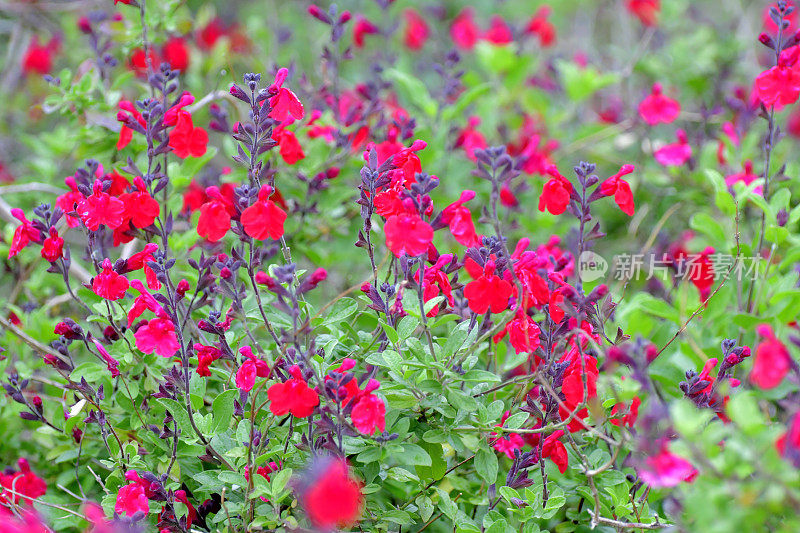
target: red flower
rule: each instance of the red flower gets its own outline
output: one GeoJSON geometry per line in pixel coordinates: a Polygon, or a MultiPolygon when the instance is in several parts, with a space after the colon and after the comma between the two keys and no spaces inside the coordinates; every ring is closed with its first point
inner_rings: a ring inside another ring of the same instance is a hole
{"type": "Polygon", "coordinates": [[[160,211],[160,205],[147,191],[146,186],[141,177],[134,178],[134,184],[137,190],[136,192],[122,194],[119,198],[123,203],[125,207],[125,218],[129,220],[137,228],[144,228],[153,224],[160,211]]]}
{"type": "Polygon", "coordinates": [[[692,157],[692,149],[688,142],[685,130],[679,129],[676,131],[677,143],[666,145],[656,151],[654,154],[655,159],[661,164],[665,166],[680,166],[686,163],[692,157]]]}
{"type": "MultiPolygon", "coordinates": [[[[525,442],[520,434],[504,432],[499,435],[492,431],[489,436],[496,440],[490,441],[490,443],[495,450],[504,454],[510,459],[515,459],[515,450],[521,449],[525,444],[525,442]]],[[[505,411],[500,422],[496,427],[503,427],[506,421],[511,415],[511,411],[505,411]]]]}
{"type": "Polygon", "coordinates": [[[366,435],[372,435],[376,428],[380,434],[385,430],[385,417],[386,407],[384,401],[370,392],[378,388],[380,384],[372,378],[366,386],[362,394],[355,404],[351,412],[351,419],[357,430],[366,435]]]}
{"type": "Polygon", "coordinates": [[[225,200],[216,187],[210,187],[206,189],[206,194],[210,197],[209,201],[203,204],[200,208],[201,213],[197,225],[197,234],[213,242],[218,241],[224,237],[230,228],[231,220],[231,216],[227,208],[225,200]]]}
{"type": "MultiPolygon", "coordinates": [[[[792,0],[787,0],[786,3],[787,7],[795,8],[792,12],[784,14],[784,20],[790,22],[787,28],[783,29],[783,35],[789,35],[794,34],[797,28],[798,12],[796,3],[792,0]]],[[[762,15],[765,30],[772,34],[776,34],[780,31],[777,25],[770,15],[771,8],[777,8],[777,3],[772,3],[765,7],[762,15]]]]}
{"type": "Polygon", "coordinates": [[[407,8],[404,12],[406,23],[404,31],[404,42],[405,46],[412,50],[419,50],[423,48],[430,34],[430,30],[426,22],[417,11],[407,8]]]}
{"type": "Polygon", "coordinates": [[[191,525],[197,518],[197,511],[188,499],[187,494],[183,489],[175,491],[175,499],[176,501],[184,504],[187,508],[187,515],[186,519],[187,527],[191,525]]]}
{"type": "Polygon", "coordinates": [[[281,125],[274,128],[272,138],[278,143],[280,155],[287,164],[292,165],[305,158],[305,154],[302,147],[295,134],[281,125]]]}
{"type": "Polygon", "coordinates": [[[95,277],[92,282],[92,289],[94,293],[103,298],[109,300],[117,300],[124,297],[129,285],[128,280],[114,271],[110,259],[106,258],[102,263],[103,271],[95,277]]]}
{"type": "Polygon", "coordinates": [[[571,194],[573,190],[571,183],[562,175],[557,170],[554,166],[550,166],[547,171],[551,178],[544,186],[540,196],[538,209],[542,212],[546,210],[554,215],[559,215],[563,213],[569,203],[571,194]]]}
{"type": "Polygon", "coordinates": [[[536,350],[540,345],[540,329],[534,320],[530,317],[521,309],[517,311],[514,319],[507,323],[505,327],[493,337],[493,342],[497,343],[504,338],[507,333],[509,334],[509,340],[516,353],[530,353],[536,350]]]}
{"type": "MultiPolygon", "coordinates": [[[[449,305],[453,306],[455,303],[452,293],[452,287],[446,273],[442,272],[441,268],[450,263],[453,257],[451,254],[444,254],[439,256],[435,264],[425,269],[423,284],[423,300],[427,302],[443,293],[449,305]]],[[[439,306],[435,306],[426,314],[429,318],[437,315],[439,310],[439,306]]],[[[414,279],[419,283],[420,269],[415,274],[414,279]]]]}
{"type": "Polygon", "coordinates": [[[645,462],[645,466],[639,470],[640,478],[646,483],[655,488],[674,487],[683,481],[690,482],[697,476],[697,470],[687,460],[668,451],[666,443],[664,441],[658,454],[647,458],[645,462]]]}
{"type": "Polygon", "coordinates": [[[552,46],[555,42],[556,38],[556,31],[555,27],[548,19],[551,12],[550,6],[545,5],[540,7],[528,23],[526,28],[526,32],[537,35],[541,46],[546,47],[552,46]]]}
{"type": "Polygon", "coordinates": [[[167,318],[168,316],[165,310],[147,290],[140,280],[135,279],[130,282],[131,287],[138,291],[141,295],[134,300],[134,304],[128,313],[128,327],[130,327],[137,318],[146,310],[151,310],[158,318],[167,318]]]}
{"type": "Polygon", "coordinates": [[[300,500],[311,522],[316,528],[328,530],[336,527],[347,528],[356,523],[360,515],[363,499],[361,492],[361,484],[350,476],[348,467],[344,459],[328,458],[311,470],[320,472],[310,480],[302,493],[300,500]]]}
{"type": "MultiPolygon", "coordinates": [[[[339,397],[338,401],[345,407],[348,403],[361,393],[357,380],[353,378],[348,380],[345,384],[339,387],[338,391],[339,397]]],[[[355,367],[356,361],[351,358],[344,358],[340,366],[333,370],[324,378],[326,382],[335,379],[329,374],[333,373],[344,374],[355,367]]]]}
{"type": "Polygon", "coordinates": [[[175,126],[169,134],[169,145],[177,157],[183,159],[189,156],[200,157],[206,153],[208,140],[208,134],[202,127],[194,127],[191,115],[187,111],[181,110],[177,112],[177,121],[175,126]]]}
{"type": "Polygon", "coordinates": [[[141,128],[146,128],[146,121],[139,111],[137,110],[132,102],[125,100],[121,100],[118,105],[120,110],[117,115],[117,120],[123,123],[120,130],[120,134],[116,146],[117,150],[121,150],[129,144],[132,139],[133,130],[126,125],[131,119],[136,121],[141,128]],[[126,114],[125,112],[129,113],[130,115],[126,114]]]}
{"type": "Polygon", "coordinates": [[[614,195],[615,201],[622,211],[630,216],[634,216],[634,205],[633,194],[627,181],[621,179],[622,176],[632,173],[634,169],[633,165],[626,164],[622,166],[619,172],[602,183],[600,187],[601,193],[606,196],[614,195]]]}
{"type": "Polygon", "coordinates": [[[681,111],[681,107],[679,102],[662,94],[662,87],[660,83],[654,83],[652,87],[652,92],[640,103],[638,111],[641,118],[651,126],[660,123],[668,124],[677,119],[681,111]]]}
{"type": "Polygon", "coordinates": [[[16,256],[20,251],[28,245],[31,240],[37,242],[41,242],[41,232],[35,228],[27,218],[22,210],[17,207],[11,210],[12,217],[19,219],[21,223],[15,230],[9,250],[9,258],[16,256]]]}
{"type": "Polygon", "coordinates": [[[297,418],[304,418],[309,416],[313,413],[314,409],[319,403],[319,396],[314,390],[310,388],[302,378],[299,367],[295,365],[289,369],[293,377],[285,382],[272,385],[268,390],[268,397],[270,401],[270,411],[276,416],[283,416],[290,413],[297,418]]]}
{"type": "Polygon", "coordinates": [[[357,15],[353,28],[353,39],[354,45],[358,48],[363,48],[364,44],[364,36],[368,34],[378,34],[380,29],[371,22],[361,15],[357,15]]]}
{"type": "Polygon", "coordinates": [[[464,295],[468,301],[469,307],[474,313],[482,314],[489,310],[493,313],[499,313],[507,309],[509,300],[513,291],[512,285],[508,282],[494,275],[495,265],[493,261],[488,261],[485,266],[483,275],[474,281],[467,284],[464,290],[464,295]]]}
{"type": "Polygon", "coordinates": [[[788,431],[781,436],[775,443],[777,449],[779,453],[783,458],[788,460],[796,467],[800,467],[800,413],[795,413],[790,422],[788,431]]]}
{"type": "Polygon", "coordinates": [[[148,59],[151,67],[156,71],[161,62],[160,58],[154,49],[151,46],[146,57],[145,52],[142,48],[133,49],[129,62],[129,68],[135,72],[137,76],[144,77],[147,75],[148,69],[148,59]]]}
{"type": "MultiPolygon", "coordinates": [[[[630,407],[624,415],[620,418],[610,418],[609,422],[614,425],[619,426],[625,426],[632,428],[636,421],[637,420],[639,407],[641,403],[641,399],[637,396],[632,401],[630,407]]],[[[612,409],[611,414],[612,416],[625,411],[626,407],[624,403],[616,403],[612,409]]]]}
{"type": "Polygon", "coordinates": [[[179,37],[171,37],[165,44],[162,49],[163,60],[169,63],[171,69],[185,72],[189,65],[190,55],[185,40],[179,37]]]}
{"type": "Polygon", "coordinates": [[[795,103],[800,95],[800,67],[797,63],[800,52],[800,46],[794,46],[781,52],[777,65],[759,74],[755,81],[755,94],[767,107],[776,106],[782,106],[795,103]]]}
{"type": "MultiPolygon", "coordinates": [[[[77,185],[73,176],[69,176],[64,179],[65,183],[70,190],[68,192],[57,197],[56,201],[56,205],[61,208],[65,214],[74,212],[76,208],[76,204],[83,200],[83,196],[77,189],[77,185]]],[[[66,216],[65,219],[68,227],[77,227],[80,223],[79,219],[73,216],[66,216]]]]}
{"type": "Polygon", "coordinates": [[[135,333],[136,345],[138,349],[144,353],[155,353],[164,357],[172,357],[180,348],[177,338],[173,322],[168,318],[157,318],[149,320],[146,324],[139,327],[135,333]]]}
{"type": "Polygon", "coordinates": [[[568,456],[566,448],[563,443],[559,440],[564,434],[564,431],[558,430],[553,433],[544,440],[542,447],[542,458],[549,458],[555,463],[562,474],[567,470],[568,464],[568,456]]]}
{"type": "Polygon", "coordinates": [[[387,247],[398,257],[405,253],[410,256],[418,256],[426,252],[433,238],[433,230],[431,226],[415,213],[401,213],[388,218],[384,227],[387,247]]]}
{"type": "Polygon", "coordinates": [[[790,369],[791,362],[790,355],[785,345],[776,338],[771,327],[766,324],[760,324],[757,329],[758,334],[765,338],[757,347],[752,371],[749,378],[754,384],[763,389],[771,389],[779,386],[790,369]]]}
{"type": "MultiPolygon", "coordinates": [[[[19,458],[17,463],[19,468],[19,472],[13,472],[9,474],[0,473],[0,504],[11,501],[17,504],[20,500],[20,495],[3,492],[2,488],[10,489],[22,495],[22,499],[28,504],[32,504],[31,498],[38,498],[46,493],[47,487],[43,480],[31,471],[28,461],[24,458],[19,458]]],[[[5,509],[1,504],[0,508],[5,509]]]]}
{"type": "Polygon", "coordinates": [[[508,26],[503,18],[498,15],[493,15],[490,20],[490,28],[484,33],[483,38],[491,43],[499,45],[504,45],[513,41],[513,36],[508,26]]]}
{"type": "Polygon", "coordinates": [[[476,233],[470,210],[462,205],[475,197],[475,192],[470,190],[466,190],[461,193],[459,200],[445,208],[442,212],[442,222],[448,225],[453,235],[457,242],[465,246],[471,247],[479,245],[480,241],[476,233]]]}
{"type": "Polygon", "coordinates": [[[44,45],[39,43],[38,37],[34,36],[28,48],[23,57],[22,66],[23,71],[27,74],[36,73],[42,75],[48,74],[52,67],[53,55],[58,52],[60,45],[58,39],[54,38],[44,45]]]}
{"type": "Polygon", "coordinates": [[[49,229],[49,237],[44,240],[41,252],[41,256],[48,261],[52,263],[62,257],[63,251],[64,239],[59,236],[57,231],[54,227],[49,229]]]}
{"type": "Polygon", "coordinates": [[[473,19],[474,13],[474,9],[470,7],[466,7],[454,19],[450,28],[450,34],[453,41],[456,46],[466,50],[470,50],[474,47],[478,40],[480,31],[473,19]]]}
{"type": "Polygon", "coordinates": [[[213,346],[207,346],[197,343],[196,342],[193,346],[197,353],[198,361],[196,372],[198,375],[207,377],[211,375],[209,367],[211,363],[222,357],[222,353],[220,349],[213,346]]]}
{"type": "Polygon", "coordinates": [[[161,285],[157,278],[155,273],[150,266],[146,263],[154,260],[152,253],[159,249],[155,243],[147,243],[143,250],[132,255],[128,258],[127,265],[127,271],[134,271],[143,269],[145,273],[147,285],[151,290],[159,290],[161,285]]]}
{"type": "Polygon", "coordinates": [[[643,25],[648,26],[656,26],[658,17],[660,10],[660,0],[627,0],[626,5],[629,11],[638,18],[643,25]]]}
{"type": "Polygon", "coordinates": [[[457,147],[462,147],[471,161],[477,161],[474,153],[476,149],[486,149],[487,143],[482,133],[476,129],[480,122],[480,118],[473,116],[468,119],[468,124],[466,128],[462,130],[457,139],[455,145],[457,147]]]}
{"type": "Polygon", "coordinates": [[[258,200],[242,212],[240,219],[244,227],[245,233],[251,237],[258,240],[263,240],[270,238],[277,240],[281,238],[284,234],[284,225],[287,215],[283,210],[276,206],[274,202],[269,199],[272,192],[271,186],[264,185],[259,192],[258,200]]]}
{"type": "Polygon", "coordinates": [[[112,229],[119,227],[124,222],[124,217],[125,207],[122,201],[117,198],[111,196],[102,190],[102,183],[99,179],[94,181],[93,194],[78,203],[76,210],[85,226],[92,231],[96,231],[100,225],[105,225],[112,229]]]}
{"type": "Polygon", "coordinates": [[[145,514],[149,514],[149,502],[144,489],[139,483],[132,483],[120,488],[117,495],[115,507],[115,512],[119,514],[125,514],[129,517],[140,511],[145,514]]]}

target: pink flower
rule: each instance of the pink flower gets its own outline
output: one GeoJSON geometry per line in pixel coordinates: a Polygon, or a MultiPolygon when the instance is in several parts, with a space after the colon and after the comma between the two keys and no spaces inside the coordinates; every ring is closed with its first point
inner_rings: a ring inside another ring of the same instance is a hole
{"type": "Polygon", "coordinates": [[[129,285],[128,279],[114,271],[110,259],[106,258],[101,265],[103,269],[101,273],[94,277],[92,284],[92,290],[99,296],[105,299],[114,301],[124,297],[129,285]]]}
{"type": "Polygon", "coordinates": [[[103,359],[107,363],[107,368],[113,377],[116,377],[120,375],[118,368],[119,362],[113,358],[101,343],[96,339],[92,339],[98,351],[103,359]]]}
{"type": "Polygon", "coordinates": [[[645,466],[639,470],[640,478],[646,483],[655,488],[665,488],[677,486],[681,481],[691,482],[698,473],[689,461],[668,451],[666,443],[663,443],[658,455],[648,457],[645,461],[645,466]]]}
{"type": "Polygon", "coordinates": [[[145,514],[149,514],[149,502],[143,487],[137,483],[134,483],[121,487],[118,492],[115,507],[115,511],[120,514],[125,514],[129,517],[140,511],[145,514]]]}
{"type": "MultiPolygon", "coordinates": [[[[490,443],[495,450],[504,454],[510,459],[514,459],[515,456],[514,451],[523,447],[525,443],[522,437],[516,433],[503,433],[499,435],[493,431],[489,436],[496,439],[490,443]]],[[[506,421],[509,417],[511,413],[510,411],[505,411],[500,422],[496,427],[503,427],[506,421]]]]}
{"type": "MultiPolygon", "coordinates": [[[[726,177],[725,182],[727,186],[732,188],[735,183],[741,182],[748,186],[754,181],[761,178],[761,176],[753,172],[753,165],[751,160],[746,160],[742,172],[729,175],[726,177]]],[[[762,194],[762,187],[760,185],[754,188],[754,192],[757,194],[762,194]]]]}
{"type": "Polygon", "coordinates": [[[781,52],[777,65],[763,72],[756,78],[754,94],[768,107],[789,105],[796,102],[800,96],[800,67],[797,63],[800,53],[800,46],[796,45],[781,52]]]}
{"type": "Polygon", "coordinates": [[[273,84],[270,89],[276,89],[277,93],[270,100],[271,111],[268,116],[282,123],[290,116],[297,120],[303,119],[305,113],[304,108],[298,97],[292,91],[287,88],[282,87],[282,85],[288,75],[288,69],[282,67],[277,73],[273,84]]]}
{"type": "Polygon", "coordinates": [[[504,19],[497,15],[493,15],[490,20],[490,28],[484,33],[483,38],[487,41],[499,45],[504,45],[513,41],[513,36],[510,29],[504,19]]]}
{"type": "Polygon", "coordinates": [[[455,18],[450,28],[450,34],[453,41],[456,46],[465,50],[470,50],[474,47],[478,40],[480,31],[473,19],[474,13],[474,9],[470,7],[466,7],[455,18]]]}
{"type": "Polygon", "coordinates": [[[172,357],[180,348],[177,338],[174,325],[170,319],[166,318],[157,318],[149,320],[146,324],[139,327],[135,334],[136,344],[137,348],[144,353],[152,353],[154,352],[163,357],[172,357]]]}
{"type": "Polygon", "coordinates": [[[665,166],[680,166],[686,163],[692,157],[692,149],[688,142],[685,130],[679,129],[675,132],[679,143],[669,144],[657,150],[654,154],[655,159],[661,164],[665,166]]]}
{"type": "Polygon", "coordinates": [[[681,109],[679,102],[662,94],[662,87],[660,83],[655,83],[652,88],[652,92],[639,104],[639,116],[646,122],[652,126],[661,123],[668,124],[676,120],[680,113],[681,109]]]}
{"type": "Polygon", "coordinates": [[[268,377],[270,374],[270,370],[266,362],[259,359],[253,354],[250,346],[244,346],[239,350],[243,357],[247,359],[240,367],[236,375],[236,383],[238,388],[244,391],[251,391],[254,385],[256,377],[268,377]]]}
{"type": "Polygon", "coordinates": [[[361,15],[357,15],[353,28],[353,41],[356,48],[362,48],[364,45],[364,37],[368,34],[378,34],[380,29],[371,22],[361,15]]]}

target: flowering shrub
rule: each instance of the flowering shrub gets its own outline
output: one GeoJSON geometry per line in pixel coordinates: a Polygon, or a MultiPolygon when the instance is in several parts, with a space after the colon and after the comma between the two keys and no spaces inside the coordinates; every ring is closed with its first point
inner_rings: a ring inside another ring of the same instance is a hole
{"type": "Polygon", "coordinates": [[[71,2],[11,2],[1,83],[6,97],[0,134],[1,346],[0,530],[6,532],[387,531],[797,531],[800,484],[799,268],[796,139],[800,134],[800,34],[793,2],[701,4],[684,0],[661,1],[457,3],[379,0],[333,4],[78,0],[71,2]]]}

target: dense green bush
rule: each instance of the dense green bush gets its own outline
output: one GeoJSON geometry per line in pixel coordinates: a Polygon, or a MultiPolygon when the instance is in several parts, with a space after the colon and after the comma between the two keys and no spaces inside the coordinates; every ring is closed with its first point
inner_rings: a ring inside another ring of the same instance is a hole
{"type": "Polygon", "coordinates": [[[800,420],[797,314],[800,310],[796,138],[800,133],[800,34],[794,4],[639,0],[544,2],[350,1],[321,6],[300,2],[13,0],[0,5],[3,103],[0,131],[0,258],[0,366],[5,394],[0,399],[0,525],[3,531],[487,531],[798,531],[800,420]]]}

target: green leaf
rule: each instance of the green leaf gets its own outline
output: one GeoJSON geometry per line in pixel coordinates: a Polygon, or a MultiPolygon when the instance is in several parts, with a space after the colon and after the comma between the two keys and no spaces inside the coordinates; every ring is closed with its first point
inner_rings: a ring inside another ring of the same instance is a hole
{"type": "Polygon", "coordinates": [[[474,461],[475,467],[478,474],[482,478],[489,484],[495,483],[497,479],[498,469],[498,459],[494,452],[486,448],[482,448],[476,451],[474,461]]]}
{"type": "Polygon", "coordinates": [[[292,468],[284,468],[272,475],[270,486],[273,498],[277,498],[285,488],[292,475],[292,468]]]}
{"type": "Polygon", "coordinates": [[[343,297],[336,302],[327,316],[326,321],[330,323],[343,321],[355,313],[358,309],[358,304],[356,300],[347,297],[343,297]]]}
{"type": "Polygon", "coordinates": [[[394,82],[395,86],[402,95],[406,102],[415,106],[427,114],[432,117],[436,115],[438,107],[436,101],[431,97],[427,88],[419,78],[394,68],[390,68],[383,72],[387,78],[394,82]]]}
{"type": "Polygon", "coordinates": [[[510,429],[517,429],[521,428],[528,419],[530,414],[523,412],[519,412],[510,416],[506,421],[503,427],[510,429]]]}
{"type": "Polygon", "coordinates": [[[434,508],[433,502],[431,500],[428,496],[421,496],[414,500],[419,510],[420,516],[422,520],[426,522],[430,519],[433,514],[434,508]]]}
{"type": "Polygon", "coordinates": [[[157,401],[167,409],[177,423],[182,432],[181,438],[193,438],[195,435],[188,413],[185,406],[175,400],[168,398],[158,398],[157,401]]]}
{"type": "Polygon", "coordinates": [[[392,454],[400,464],[411,464],[425,466],[432,466],[432,459],[426,450],[422,447],[420,445],[408,443],[403,443],[402,445],[403,451],[397,454],[392,454]]]}
{"type": "Polygon", "coordinates": [[[212,404],[213,420],[212,433],[217,433],[225,431],[229,428],[234,410],[234,400],[239,396],[239,391],[235,389],[231,389],[224,392],[215,398],[212,404]]]}

